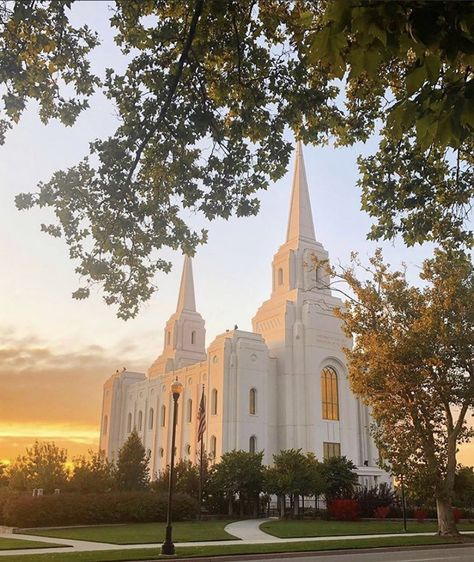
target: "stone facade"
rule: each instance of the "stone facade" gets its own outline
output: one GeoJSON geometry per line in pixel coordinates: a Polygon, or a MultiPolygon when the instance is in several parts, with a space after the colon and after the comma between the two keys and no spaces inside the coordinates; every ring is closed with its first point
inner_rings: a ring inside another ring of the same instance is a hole
{"type": "Polygon", "coordinates": [[[105,382],[100,447],[112,458],[135,426],[151,456],[151,472],[156,473],[169,463],[172,401],[170,386],[177,377],[185,388],[179,402],[176,451],[179,458],[197,459],[197,411],[203,387],[205,392],[207,428],[205,439],[206,450],[216,461],[224,452],[236,449],[264,451],[264,462],[270,464],[274,453],[286,448],[299,448],[314,452],[321,460],[325,455],[343,454],[357,464],[360,481],[366,486],[389,480],[388,475],[376,466],[378,453],[369,433],[370,413],[350,391],[343,348],[353,345],[342,333],[340,321],[333,311],[343,303],[331,294],[324,268],[315,268],[313,257],[327,261],[328,254],[320,242],[316,240],[302,152],[297,146],[290,213],[286,241],[275,254],[272,264],[273,293],[261,306],[253,319],[253,332],[238,330],[228,331],[216,337],[206,350],[204,321],[196,309],[191,259],[185,256],[177,308],[166,324],[163,351],[150,367],[148,373],[117,372],[105,382]]]}

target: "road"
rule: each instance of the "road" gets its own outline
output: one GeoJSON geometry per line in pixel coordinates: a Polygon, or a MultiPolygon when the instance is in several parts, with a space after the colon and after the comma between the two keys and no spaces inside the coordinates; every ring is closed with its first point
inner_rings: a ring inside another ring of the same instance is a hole
{"type": "MultiPolygon", "coordinates": [[[[307,554],[279,557],[282,555],[274,555],[270,554],[264,557],[258,557],[258,562],[446,562],[474,562],[474,546],[470,547],[456,547],[450,548],[439,547],[431,549],[426,549],[422,548],[414,550],[373,552],[349,552],[342,554],[307,554]]],[[[230,557],[220,557],[206,558],[197,558],[195,562],[216,562],[225,560],[229,561],[230,557]]],[[[241,557],[233,555],[231,561],[246,560],[254,560],[257,558],[251,556],[245,557],[241,557]]]]}

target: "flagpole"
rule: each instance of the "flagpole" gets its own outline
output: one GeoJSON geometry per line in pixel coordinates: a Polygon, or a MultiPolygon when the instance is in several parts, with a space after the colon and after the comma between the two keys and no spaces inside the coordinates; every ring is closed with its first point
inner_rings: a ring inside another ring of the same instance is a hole
{"type": "MultiPolygon", "coordinates": [[[[198,501],[198,520],[201,520],[202,506],[203,480],[203,466],[204,444],[204,432],[200,434],[201,439],[200,440],[200,459],[199,478],[198,501]]],[[[202,397],[204,397],[204,386],[203,384],[202,393],[202,397]]]]}

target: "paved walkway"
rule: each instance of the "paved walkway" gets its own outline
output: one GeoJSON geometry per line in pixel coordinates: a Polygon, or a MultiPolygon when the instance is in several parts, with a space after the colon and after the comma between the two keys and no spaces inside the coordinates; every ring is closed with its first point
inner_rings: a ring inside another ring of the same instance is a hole
{"type": "MultiPolygon", "coordinates": [[[[197,546],[236,545],[244,543],[251,544],[304,542],[333,541],[352,539],[380,538],[381,534],[365,535],[331,536],[287,538],[282,539],[265,533],[258,528],[266,520],[258,519],[241,521],[227,525],[224,530],[239,538],[237,540],[189,542],[183,543],[175,543],[176,547],[197,546]]],[[[12,555],[58,553],[113,550],[154,549],[158,553],[162,543],[128,544],[115,544],[46,537],[14,533],[10,535],[1,535],[1,537],[60,544],[65,545],[64,547],[6,550],[0,551],[0,557],[12,555]]],[[[407,533],[402,536],[434,536],[433,532],[428,533],[407,533]]],[[[383,534],[382,537],[400,537],[401,533],[383,534]]],[[[474,534],[474,531],[468,531],[469,534],[474,534]]]]}

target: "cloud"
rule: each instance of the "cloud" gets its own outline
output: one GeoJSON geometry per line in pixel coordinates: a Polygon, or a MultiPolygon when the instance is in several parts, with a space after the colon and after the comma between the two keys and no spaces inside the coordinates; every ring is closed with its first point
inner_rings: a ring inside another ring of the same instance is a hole
{"type": "Polygon", "coordinates": [[[18,337],[13,331],[4,329],[0,333],[0,458],[10,458],[14,443],[22,448],[17,454],[23,452],[24,446],[33,443],[35,439],[68,442],[72,444],[93,445],[97,443],[103,384],[109,376],[124,365],[133,370],[143,371],[149,362],[137,357],[135,346],[118,345],[118,349],[107,350],[97,345],[88,345],[73,349],[67,349],[64,344],[48,344],[36,336],[18,337]],[[4,454],[8,448],[9,454],[4,454]]]}

